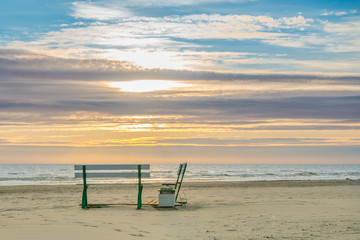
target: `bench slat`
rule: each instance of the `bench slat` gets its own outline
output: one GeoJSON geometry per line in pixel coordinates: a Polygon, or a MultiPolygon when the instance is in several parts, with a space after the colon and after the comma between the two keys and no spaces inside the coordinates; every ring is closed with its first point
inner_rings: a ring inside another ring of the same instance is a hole
{"type": "MultiPolygon", "coordinates": [[[[85,164],[86,168],[86,170],[137,170],[138,168],[138,164],[123,164],[119,165],[115,164],[105,165],[98,164],[88,165],[85,164]]],[[[148,164],[141,164],[141,169],[144,170],[148,170],[150,169],[150,165],[148,164]]],[[[82,170],[82,166],[84,165],[74,165],[74,169],[77,170],[82,170]]]]}
{"type": "MultiPolygon", "coordinates": [[[[91,172],[87,172],[86,175],[87,178],[138,178],[138,173],[136,172],[91,172]]],[[[150,172],[141,172],[141,177],[144,178],[150,178],[150,172]]],[[[76,172],[75,174],[75,178],[81,178],[83,177],[83,173],[81,172],[76,172]]]]}

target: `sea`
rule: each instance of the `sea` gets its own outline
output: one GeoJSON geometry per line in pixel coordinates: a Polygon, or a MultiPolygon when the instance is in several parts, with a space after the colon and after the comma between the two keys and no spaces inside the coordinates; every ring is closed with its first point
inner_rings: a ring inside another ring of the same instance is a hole
{"type": "MultiPolygon", "coordinates": [[[[320,180],[343,179],[349,179],[353,180],[360,179],[360,164],[352,165],[343,165],[335,164],[327,165],[297,164],[227,164],[188,164],[184,178],[184,182],[201,182],[224,181],[263,181],[286,180],[320,180]]],[[[65,185],[80,184],[82,179],[75,179],[75,174],[74,165],[66,164],[0,164],[0,185],[4,186],[13,185],[65,185]]],[[[142,181],[151,183],[160,182],[173,182],[176,178],[179,164],[150,164],[150,178],[142,181]]],[[[128,183],[130,179],[116,179],[117,183],[128,183]]],[[[97,181],[101,181],[106,181],[101,179],[97,181]]]]}
{"type": "MultiPolygon", "coordinates": [[[[273,164],[269,165],[263,164],[188,164],[184,178],[184,182],[201,182],[224,181],[263,181],[286,180],[327,180],[346,179],[355,180],[360,179],[360,164],[354,165],[340,165],[336,164],[326,165],[316,165],[308,164],[304,165],[294,164],[273,164]]],[[[82,179],[75,179],[75,174],[74,165],[65,164],[0,164],[0,185],[4,186],[13,185],[67,185],[80,184],[82,179]]],[[[150,164],[150,173],[151,177],[142,181],[152,183],[159,182],[175,182],[179,165],[177,164],[150,164]]],[[[116,181],[120,183],[128,183],[130,179],[117,179],[116,181]]],[[[97,181],[101,181],[106,181],[101,179],[97,181]]],[[[135,183],[138,180],[134,179],[135,183]]]]}

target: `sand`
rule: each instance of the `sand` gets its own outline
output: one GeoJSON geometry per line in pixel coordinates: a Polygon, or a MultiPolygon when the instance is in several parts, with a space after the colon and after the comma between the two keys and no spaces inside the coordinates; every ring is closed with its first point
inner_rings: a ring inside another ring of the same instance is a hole
{"type": "MultiPolygon", "coordinates": [[[[360,239],[360,181],[340,180],[336,181],[295,181],[184,183],[183,189],[188,201],[188,205],[171,209],[158,209],[145,205],[140,211],[134,206],[123,205],[85,210],[80,208],[82,186],[0,186],[0,239],[5,240],[32,239],[36,240],[49,239],[74,239],[78,240],[109,239],[296,239],[360,239]]],[[[136,203],[136,186],[89,186],[89,203],[136,203]]],[[[144,202],[157,198],[158,184],[144,187],[144,202]]]]}

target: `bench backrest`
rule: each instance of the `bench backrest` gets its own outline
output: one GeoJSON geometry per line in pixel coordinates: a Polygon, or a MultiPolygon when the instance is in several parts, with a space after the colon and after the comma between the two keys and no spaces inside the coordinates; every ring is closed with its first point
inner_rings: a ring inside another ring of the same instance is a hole
{"type": "MultiPolygon", "coordinates": [[[[95,164],[93,165],[74,165],[75,174],[75,178],[82,178],[84,177],[83,173],[86,172],[86,178],[139,178],[138,171],[138,164],[117,164],[101,165],[95,164]]],[[[150,178],[150,164],[141,164],[141,178],[150,178]]]]}
{"type": "MultiPolygon", "coordinates": [[[[83,183],[84,189],[83,187],[82,204],[82,209],[89,208],[87,200],[87,189],[89,185],[87,183],[87,178],[138,178],[138,194],[137,209],[140,209],[142,205],[142,189],[143,187],[141,181],[142,178],[150,178],[150,164],[116,164],[103,165],[105,164],[99,165],[74,165],[75,174],[75,178],[83,178],[83,183]]],[[[103,182],[98,185],[104,185],[103,182]]],[[[91,183],[92,185],[97,183],[91,183]]]]}

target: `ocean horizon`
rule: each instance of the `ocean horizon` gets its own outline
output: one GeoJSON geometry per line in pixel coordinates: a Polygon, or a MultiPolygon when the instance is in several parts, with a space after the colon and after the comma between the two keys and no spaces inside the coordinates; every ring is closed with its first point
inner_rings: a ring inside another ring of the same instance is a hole
{"type": "MultiPolygon", "coordinates": [[[[184,178],[184,182],[201,182],[224,181],[265,181],[288,180],[330,180],[349,179],[353,180],[360,179],[360,164],[189,164],[184,178]]],[[[74,164],[0,164],[0,186],[15,185],[65,185],[80,184],[82,179],[75,179],[74,174],[74,164]]],[[[151,175],[151,179],[143,179],[143,181],[151,183],[172,181],[176,176],[179,164],[151,164],[150,171],[151,175]]],[[[116,179],[115,183],[127,183],[130,179],[116,179]]],[[[101,183],[101,179],[96,180],[101,183]]],[[[135,179],[129,181],[138,181],[135,179]]]]}

